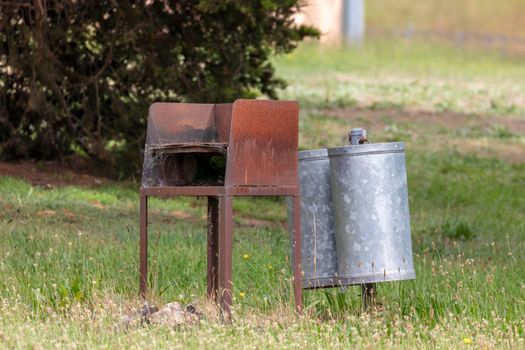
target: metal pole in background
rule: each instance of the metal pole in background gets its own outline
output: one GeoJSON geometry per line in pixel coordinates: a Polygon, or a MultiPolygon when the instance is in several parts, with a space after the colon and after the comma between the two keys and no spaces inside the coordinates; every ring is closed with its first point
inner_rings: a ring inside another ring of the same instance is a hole
{"type": "Polygon", "coordinates": [[[345,43],[355,46],[361,46],[363,42],[364,38],[365,28],[365,0],[344,0],[343,7],[343,31],[345,43]]]}

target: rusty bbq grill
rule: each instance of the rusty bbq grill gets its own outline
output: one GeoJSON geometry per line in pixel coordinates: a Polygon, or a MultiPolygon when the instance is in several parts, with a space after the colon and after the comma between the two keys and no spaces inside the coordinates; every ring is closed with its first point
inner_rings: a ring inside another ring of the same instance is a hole
{"type": "Polygon", "coordinates": [[[208,196],[207,296],[219,302],[225,319],[229,319],[232,297],[232,196],[284,195],[293,198],[293,250],[294,296],[297,311],[302,309],[300,261],[300,206],[297,174],[298,116],[298,104],[292,101],[247,100],[241,99],[231,104],[156,103],[151,106],[149,112],[140,199],[140,293],[146,298],[147,287],[147,197],[152,196],[208,196]]]}

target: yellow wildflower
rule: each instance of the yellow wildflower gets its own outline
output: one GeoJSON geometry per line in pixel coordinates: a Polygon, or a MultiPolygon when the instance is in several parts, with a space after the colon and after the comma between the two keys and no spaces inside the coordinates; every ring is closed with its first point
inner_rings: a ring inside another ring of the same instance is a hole
{"type": "Polygon", "coordinates": [[[467,345],[471,344],[472,342],[472,338],[468,337],[464,337],[466,338],[463,338],[463,343],[467,345]]]}

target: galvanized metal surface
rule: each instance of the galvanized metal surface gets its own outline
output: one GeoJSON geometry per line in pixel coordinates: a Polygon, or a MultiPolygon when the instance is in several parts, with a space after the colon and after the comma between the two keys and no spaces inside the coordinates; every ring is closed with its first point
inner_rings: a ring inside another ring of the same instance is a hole
{"type": "Polygon", "coordinates": [[[294,294],[297,312],[302,309],[302,293],[300,283],[300,254],[301,242],[299,194],[297,170],[298,108],[297,102],[287,101],[239,100],[232,104],[155,103],[150,107],[142,178],[140,212],[140,292],[145,297],[147,292],[147,196],[208,196],[208,279],[207,293],[210,298],[218,299],[226,322],[231,318],[230,307],[232,300],[232,226],[232,196],[284,195],[293,197],[293,213],[291,222],[292,244],[296,258],[293,262],[294,278],[294,294]]]}
{"type": "Polygon", "coordinates": [[[352,128],[349,134],[349,141],[351,145],[355,145],[362,144],[366,142],[368,142],[367,133],[366,129],[362,128],[352,128]]]}
{"type": "MultiPolygon", "coordinates": [[[[301,259],[302,289],[330,287],[339,285],[337,278],[338,272],[335,238],[335,227],[332,204],[332,197],[330,183],[330,167],[327,150],[322,149],[299,152],[299,182],[301,197],[301,234],[302,240],[301,259]]],[[[288,211],[289,221],[292,214],[291,201],[288,201],[288,211]]]]}
{"type": "Polygon", "coordinates": [[[387,143],[385,144],[371,144],[328,149],[330,161],[332,194],[334,205],[336,228],[336,239],[339,273],[341,284],[356,284],[411,279],[415,278],[412,255],[406,171],[403,143],[387,143]]]}

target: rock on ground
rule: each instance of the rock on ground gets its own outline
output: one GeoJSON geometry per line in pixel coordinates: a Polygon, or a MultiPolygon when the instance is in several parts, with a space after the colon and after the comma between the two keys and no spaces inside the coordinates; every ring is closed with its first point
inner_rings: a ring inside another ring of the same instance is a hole
{"type": "Polygon", "coordinates": [[[183,325],[189,325],[197,323],[204,315],[199,311],[195,305],[189,304],[184,307],[179,302],[173,302],[167,304],[160,308],[146,303],[143,307],[130,314],[126,315],[120,320],[116,326],[117,329],[136,327],[144,324],[161,325],[172,327],[183,325]]]}

